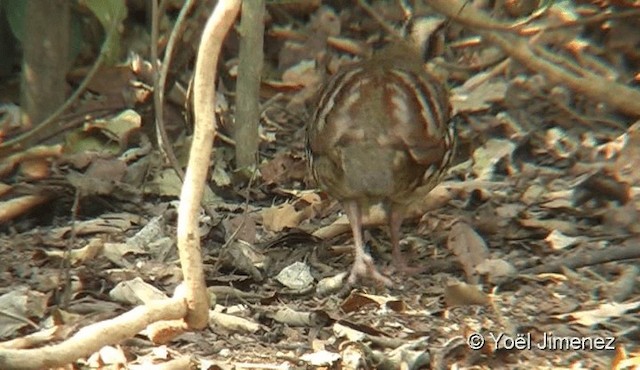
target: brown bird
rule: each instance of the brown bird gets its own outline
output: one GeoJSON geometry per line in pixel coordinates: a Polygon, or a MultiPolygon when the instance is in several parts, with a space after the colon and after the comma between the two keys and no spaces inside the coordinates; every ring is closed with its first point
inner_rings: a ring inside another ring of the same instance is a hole
{"type": "Polygon", "coordinates": [[[307,127],[307,147],[309,166],[319,186],[340,202],[349,219],[355,242],[355,258],[348,281],[351,285],[360,278],[369,278],[390,286],[392,281],[377,270],[371,257],[365,252],[362,233],[362,216],[372,205],[381,203],[386,210],[393,250],[392,255],[395,268],[402,272],[412,271],[406,264],[399,247],[401,225],[408,205],[419,197],[425,195],[437,185],[450,165],[455,146],[454,128],[450,123],[450,106],[447,88],[434,77],[425,71],[419,52],[410,45],[401,42],[384,49],[371,59],[343,68],[328,81],[321,92],[317,107],[307,127]]]}

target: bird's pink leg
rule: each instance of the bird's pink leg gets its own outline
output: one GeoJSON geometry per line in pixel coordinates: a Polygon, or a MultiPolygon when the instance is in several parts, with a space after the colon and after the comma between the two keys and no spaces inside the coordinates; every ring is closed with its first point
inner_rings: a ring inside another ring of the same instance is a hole
{"type": "Polygon", "coordinates": [[[402,223],[404,218],[403,214],[404,210],[400,208],[392,206],[388,206],[388,211],[391,245],[392,243],[392,261],[394,267],[398,272],[409,275],[419,273],[423,271],[423,269],[416,267],[409,267],[400,249],[400,235],[402,223]]]}
{"type": "Polygon", "coordinates": [[[369,278],[388,286],[392,285],[391,280],[380,273],[377,269],[371,256],[365,252],[362,231],[362,213],[360,208],[356,201],[346,201],[343,205],[352,229],[355,245],[355,252],[354,261],[348,281],[352,285],[360,278],[369,278]]]}

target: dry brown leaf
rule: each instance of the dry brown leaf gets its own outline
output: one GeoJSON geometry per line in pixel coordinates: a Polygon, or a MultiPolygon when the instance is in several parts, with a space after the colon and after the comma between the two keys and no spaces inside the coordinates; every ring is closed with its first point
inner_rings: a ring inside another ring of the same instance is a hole
{"type": "Polygon", "coordinates": [[[309,86],[317,86],[321,79],[315,64],[314,60],[303,60],[298,63],[285,70],[282,75],[282,82],[287,85],[304,87],[309,86]]]}
{"type": "Polygon", "coordinates": [[[511,156],[511,154],[516,147],[514,143],[508,140],[494,139],[490,139],[483,145],[475,150],[473,154],[473,172],[479,180],[490,180],[493,176],[496,164],[506,156],[511,156]]]}
{"type": "Polygon", "coordinates": [[[37,195],[29,195],[12,199],[4,202],[0,202],[0,224],[13,219],[25,213],[39,205],[47,202],[50,198],[49,196],[37,195]]]}
{"type": "Polygon", "coordinates": [[[309,266],[302,262],[297,261],[292,264],[282,269],[275,278],[279,282],[291,290],[300,291],[304,290],[310,287],[314,280],[311,274],[309,266]]]}
{"type": "Polygon", "coordinates": [[[314,367],[331,368],[335,367],[333,365],[339,361],[341,357],[338,353],[332,352],[325,350],[321,350],[309,354],[305,354],[300,357],[301,360],[305,362],[314,367]]]}
{"type": "Polygon", "coordinates": [[[502,259],[487,259],[480,263],[476,268],[477,274],[483,276],[486,281],[492,284],[497,285],[512,280],[517,274],[517,269],[510,263],[502,259]]]}
{"type": "Polygon", "coordinates": [[[564,249],[577,244],[581,241],[581,238],[575,237],[571,237],[564,234],[558,230],[552,230],[544,240],[546,241],[553,250],[559,250],[564,249]]]}
{"type": "Polygon", "coordinates": [[[568,135],[564,130],[558,127],[554,127],[546,131],[545,136],[545,142],[547,153],[558,159],[565,159],[574,156],[579,147],[579,143],[575,141],[573,137],[568,135]]]}
{"type": "Polygon", "coordinates": [[[234,235],[238,240],[242,240],[249,244],[255,244],[257,237],[257,232],[256,223],[251,214],[244,213],[240,215],[235,215],[222,221],[225,231],[225,240],[229,240],[234,235]]]}
{"type": "Polygon", "coordinates": [[[266,269],[270,261],[263,251],[245,242],[236,240],[226,246],[227,247],[221,251],[220,258],[223,265],[231,267],[236,270],[244,272],[251,276],[256,281],[260,281],[264,280],[264,275],[262,271],[266,269]]]}
{"type": "MultiPolygon", "coordinates": [[[[540,19],[534,26],[522,31],[524,33],[529,33],[536,30],[539,31],[549,26],[562,25],[579,19],[575,2],[553,2],[546,12],[545,17],[540,19]]],[[[583,27],[562,27],[556,29],[539,33],[536,37],[535,41],[540,44],[550,44],[558,46],[562,46],[575,40],[581,31],[583,27]]]]}
{"type": "Polygon", "coordinates": [[[10,185],[0,182],[0,196],[3,196],[10,192],[14,187],[11,185],[10,185]]]}
{"type": "Polygon", "coordinates": [[[322,311],[296,311],[289,307],[285,306],[272,313],[268,313],[267,317],[271,318],[278,322],[286,324],[290,326],[297,326],[304,327],[324,325],[330,320],[327,314],[322,311]]]}
{"type": "Polygon", "coordinates": [[[304,218],[304,211],[298,211],[291,203],[284,203],[284,204],[267,208],[262,210],[262,216],[263,224],[266,230],[274,232],[279,232],[286,228],[296,228],[304,218]]]}
{"type": "Polygon", "coordinates": [[[333,326],[333,331],[334,335],[338,338],[347,338],[351,342],[360,342],[366,338],[366,334],[363,332],[352,328],[346,325],[341,324],[340,322],[336,322],[333,326]]]}
{"type": "Polygon", "coordinates": [[[620,180],[632,185],[640,185],[640,121],[638,121],[629,128],[625,134],[627,137],[618,157],[615,162],[615,166],[616,174],[620,180]]]}
{"type": "Polygon", "coordinates": [[[465,272],[466,277],[469,282],[473,281],[476,274],[476,267],[489,257],[489,252],[486,244],[483,238],[469,225],[463,222],[457,222],[452,228],[447,243],[447,247],[457,256],[459,261],[462,265],[465,272]]]}
{"type": "Polygon", "coordinates": [[[282,186],[289,183],[293,180],[303,180],[306,174],[306,165],[303,160],[295,159],[291,153],[280,152],[274,156],[274,158],[261,164],[260,171],[262,178],[265,184],[274,184],[282,186]]]}
{"type": "Polygon", "coordinates": [[[490,301],[489,297],[483,292],[475,286],[461,282],[459,283],[451,284],[446,287],[444,291],[444,299],[448,307],[456,306],[479,305],[487,305],[490,301]]]}
{"type": "Polygon", "coordinates": [[[507,89],[507,85],[505,81],[493,79],[487,73],[483,72],[467,80],[462,86],[452,89],[452,94],[451,101],[453,108],[453,114],[462,113],[468,113],[481,111],[489,109],[493,103],[504,100],[507,89]]]}
{"type": "Polygon", "coordinates": [[[30,148],[26,150],[7,157],[0,160],[0,178],[11,175],[16,166],[26,161],[34,160],[38,159],[43,160],[48,160],[58,158],[62,155],[63,147],[62,145],[55,145],[51,146],[38,146],[30,148]]]}
{"type": "Polygon", "coordinates": [[[15,336],[19,330],[29,325],[29,319],[42,318],[47,308],[47,302],[50,297],[50,294],[45,294],[23,287],[16,287],[7,293],[0,296],[0,311],[4,313],[0,317],[0,337],[5,338],[15,336]]]}
{"type": "Polygon", "coordinates": [[[620,206],[613,204],[607,206],[602,218],[602,222],[607,228],[611,228],[613,230],[627,230],[633,233],[640,233],[640,204],[636,204],[635,202],[628,202],[627,204],[620,206]]]}
{"type": "Polygon", "coordinates": [[[113,159],[95,158],[87,169],[84,175],[94,178],[105,179],[103,180],[119,181],[123,178],[126,172],[127,168],[126,164],[122,161],[118,159],[113,159]]]}
{"type": "Polygon", "coordinates": [[[20,172],[24,175],[26,179],[35,180],[43,179],[48,177],[50,173],[50,161],[46,159],[42,158],[43,159],[36,159],[26,160],[20,164],[20,172]]]}
{"type": "Polygon", "coordinates": [[[622,182],[613,174],[607,171],[598,171],[588,176],[584,176],[584,180],[574,187],[574,200],[575,204],[580,205],[591,199],[595,199],[609,201],[616,201],[624,205],[631,197],[629,184],[622,182]]]}
{"type": "Polygon", "coordinates": [[[323,297],[338,291],[344,286],[344,283],[348,274],[349,273],[345,271],[332,276],[321,279],[316,286],[316,293],[319,297],[323,297]]]}
{"type": "Polygon", "coordinates": [[[98,368],[107,366],[108,367],[121,368],[128,367],[125,365],[129,363],[127,356],[124,352],[123,348],[119,346],[104,346],[97,352],[91,355],[87,360],[87,365],[90,367],[94,367],[98,368]]]}
{"type": "Polygon", "coordinates": [[[573,222],[555,219],[551,219],[543,220],[537,219],[527,218],[525,219],[520,219],[519,222],[524,227],[544,229],[550,232],[552,230],[556,229],[563,233],[568,234],[577,234],[576,224],[573,222]]]}
{"type": "MultiPolygon", "coordinates": [[[[100,238],[92,238],[88,244],[81,248],[76,249],[72,249],[68,254],[68,258],[71,266],[77,266],[83,263],[88,260],[91,260],[103,251],[104,243],[100,238]]],[[[60,260],[66,257],[65,256],[66,252],[62,250],[46,250],[45,253],[48,257],[55,257],[60,260]]]]}
{"type": "Polygon", "coordinates": [[[144,190],[147,194],[154,194],[160,196],[172,196],[176,197],[180,196],[182,184],[182,182],[176,173],[172,168],[167,168],[161,171],[154,172],[153,178],[145,183],[144,190]]]}
{"type": "Polygon", "coordinates": [[[225,330],[236,333],[254,333],[261,329],[261,327],[259,323],[243,318],[219,312],[212,312],[209,317],[209,326],[225,330]]]}
{"type": "Polygon", "coordinates": [[[527,188],[520,198],[521,201],[526,205],[531,205],[537,203],[542,199],[544,194],[545,194],[546,190],[543,185],[536,184],[532,184],[527,188]]]}
{"type": "Polygon", "coordinates": [[[168,299],[167,295],[155,287],[143,281],[139,276],[129,281],[124,281],[118,284],[109,292],[109,296],[116,301],[132,305],[147,304],[154,301],[168,299]]]}
{"type": "Polygon", "coordinates": [[[354,292],[341,304],[341,308],[345,313],[357,311],[372,304],[379,308],[385,308],[397,312],[405,312],[408,308],[405,302],[395,297],[375,295],[362,293],[354,292]]]}
{"type": "Polygon", "coordinates": [[[557,315],[553,317],[561,319],[570,318],[575,322],[586,327],[590,327],[610,320],[611,318],[620,317],[629,311],[637,309],[640,305],[640,301],[634,301],[636,302],[618,303],[613,302],[611,303],[603,303],[597,309],[582,311],[578,311],[566,314],[557,315]]]}
{"type": "MultiPolygon", "coordinates": [[[[134,224],[138,224],[143,221],[141,217],[133,214],[122,212],[124,213],[110,213],[102,215],[102,217],[85,221],[77,222],[74,226],[75,233],[79,236],[90,234],[97,234],[101,233],[108,234],[122,234],[129,230],[134,224]]],[[[52,229],[50,232],[51,237],[56,238],[65,238],[71,231],[71,225],[52,229]]]]}

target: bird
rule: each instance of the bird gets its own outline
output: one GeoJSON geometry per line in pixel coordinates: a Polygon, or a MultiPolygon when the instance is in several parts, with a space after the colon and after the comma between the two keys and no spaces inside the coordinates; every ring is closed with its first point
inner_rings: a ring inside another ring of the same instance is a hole
{"type": "Polygon", "coordinates": [[[402,273],[416,271],[407,265],[399,245],[402,224],[409,205],[432,190],[443,178],[454,157],[456,139],[455,126],[452,121],[448,89],[444,83],[424,69],[424,62],[418,47],[408,43],[395,42],[376,53],[370,58],[342,68],[327,81],[321,89],[311,117],[306,126],[306,146],[308,167],[317,184],[340,203],[349,220],[355,244],[354,260],[348,279],[350,285],[367,278],[387,286],[394,285],[390,279],[378,271],[372,258],[365,250],[362,229],[363,217],[374,204],[383,204],[390,232],[393,268],[402,273]]]}

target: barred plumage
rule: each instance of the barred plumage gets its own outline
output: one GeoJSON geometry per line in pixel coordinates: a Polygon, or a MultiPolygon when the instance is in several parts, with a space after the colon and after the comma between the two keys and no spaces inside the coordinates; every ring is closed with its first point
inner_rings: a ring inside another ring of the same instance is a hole
{"type": "Polygon", "coordinates": [[[350,279],[352,283],[359,277],[367,276],[388,284],[391,282],[376,270],[370,257],[364,253],[361,233],[362,213],[375,203],[383,203],[387,209],[390,223],[394,262],[399,270],[407,270],[399,249],[399,232],[406,206],[418,196],[425,195],[439,183],[450,165],[455,147],[455,132],[450,123],[450,106],[446,87],[434,77],[424,71],[422,61],[414,50],[400,43],[369,60],[343,69],[329,80],[322,91],[315,111],[307,128],[307,148],[310,168],[317,184],[341,202],[350,220],[356,245],[356,256],[350,279]]]}

